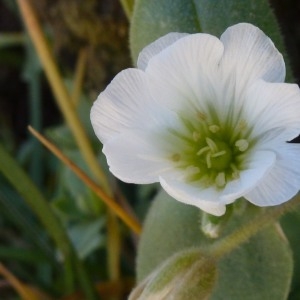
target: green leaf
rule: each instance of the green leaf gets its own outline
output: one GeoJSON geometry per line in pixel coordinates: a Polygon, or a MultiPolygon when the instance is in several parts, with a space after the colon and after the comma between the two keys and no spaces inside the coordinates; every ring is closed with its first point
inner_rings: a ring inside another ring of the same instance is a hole
{"type": "Polygon", "coordinates": [[[293,253],[294,267],[294,271],[291,290],[291,294],[289,297],[290,300],[295,300],[300,299],[300,288],[299,284],[300,280],[300,237],[299,233],[300,223],[300,209],[295,211],[287,214],[281,219],[281,224],[286,235],[290,243],[293,253]]]}
{"type": "Polygon", "coordinates": [[[151,207],[149,211],[143,226],[143,231],[139,245],[137,261],[137,271],[138,281],[140,281],[144,278],[155,268],[162,262],[169,258],[172,255],[184,249],[199,246],[201,245],[200,230],[198,227],[199,210],[198,210],[191,206],[186,206],[181,204],[167,195],[166,193],[160,192],[151,207]]]}
{"type": "Polygon", "coordinates": [[[45,237],[44,233],[28,208],[24,203],[19,195],[15,191],[11,189],[6,180],[0,176],[0,204],[1,218],[5,219],[11,223],[21,231],[24,238],[29,239],[30,243],[34,245],[38,249],[46,256],[47,256],[48,262],[54,262],[54,256],[53,251],[49,243],[49,239],[45,237]]]}
{"type": "Polygon", "coordinates": [[[220,271],[216,287],[211,297],[212,300],[223,300],[225,294],[228,299],[235,300],[261,300],[270,299],[275,300],[286,299],[289,293],[293,269],[293,263],[291,251],[284,237],[281,235],[280,228],[273,226],[260,232],[245,244],[235,250],[221,261],[219,265],[220,271]]]}
{"type": "Polygon", "coordinates": [[[87,222],[82,222],[78,224],[73,225],[69,230],[69,234],[75,248],[80,258],[83,259],[87,257],[90,253],[102,246],[104,246],[104,236],[100,231],[104,226],[105,221],[103,217],[102,219],[89,221],[87,222]]]}
{"type": "MultiPolygon", "coordinates": [[[[283,235],[277,226],[271,226],[261,231],[247,242],[223,258],[218,265],[219,276],[216,286],[210,299],[215,300],[223,299],[240,300],[286,299],[288,294],[292,275],[292,257],[290,249],[283,235]]],[[[178,252],[191,247],[205,247],[213,244],[214,240],[206,238],[200,230],[199,225],[199,210],[191,206],[181,204],[162,191],[154,202],[149,212],[144,225],[144,230],[141,238],[138,252],[137,269],[138,280],[140,281],[171,256],[178,252]]],[[[237,215],[228,225],[226,234],[234,230],[251,217],[252,211],[257,208],[251,208],[246,211],[245,217],[237,215]]]]}
{"type": "Polygon", "coordinates": [[[147,45],[162,36],[170,32],[187,32],[191,33],[200,31],[200,27],[193,1],[179,0],[137,0],[135,6],[131,21],[130,34],[130,45],[133,62],[136,63],[139,52],[147,45]]]}
{"type": "MultiPolygon", "coordinates": [[[[130,33],[130,43],[133,62],[136,63],[139,52],[147,45],[167,33],[172,32],[185,32],[189,33],[200,32],[210,33],[218,37],[230,26],[242,22],[247,22],[256,25],[266,33],[272,40],[281,53],[283,53],[286,62],[288,62],[283,40],[281,36],[279,27],[272,9],[271,9],[267,0],[253,0],[249,1],[231,0],[173,0],[137,0],[132,18],[130,33]]],[[[291,72],[288,67],[287,73],[288,80],[292,80],[291,72]]]]}
{"type": "MultiPolygon", "coordinates": [[[[104,205],[92,191],[66,166],[59,163],[57,185],[57,191],[54,203],[55,209],[59,212],[60,216],[66,219],[77,217],[92,217],[101,215],[104,211],[104,205]]],[[[76,145],[75,141],[69,129],[65,126],[58,126],[47,130],[46,134],[54,144],[60,145],[60,147],[66,156],[73,161],[92,178],[93,176],[76,145]]],[[[85,103],[82,100],[81,103],[85,103]]]]}
{"type": "Polygon", "coordinates": [[[3,174],[16,190],[23,198],[26,203],[36,215],[54,241],[61,252],[62,253],[66,268],[70,271],[70,267],[74,268],[84,291],[89,299],[96,299],[93,285],[88,275],[84,266],[77,256],[70,240],[69,239],[67,234],[61,223],[52,210],[51,206],[17,162],[4,148],[0,143],[0,172],[3,174]]]}

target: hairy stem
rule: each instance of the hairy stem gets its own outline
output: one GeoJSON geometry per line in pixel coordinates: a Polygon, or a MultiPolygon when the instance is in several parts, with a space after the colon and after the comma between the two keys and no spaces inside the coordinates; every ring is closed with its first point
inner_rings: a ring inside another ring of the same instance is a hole
{"type": "Polygon", "coordinates": [[[230,234],[222,239],[211,246],[210,251],[211,255],[217,259],[221,258],[229,253],[253,236],[262,229],[267,226],[277,221],[281,216],[290,211],[296,208],[300,203],[300,193],[291,200],[281,205],[277,206],[273,208],[269,208],[260,213],[250,221],[247,222],[230,234]]]}

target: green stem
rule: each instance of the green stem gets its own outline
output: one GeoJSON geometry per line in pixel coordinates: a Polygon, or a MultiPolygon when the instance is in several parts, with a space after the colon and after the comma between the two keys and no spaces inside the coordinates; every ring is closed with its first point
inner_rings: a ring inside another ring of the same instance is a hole
{"type": "Polygon", "coordinates": [[[242,225],[236,230],[211,246],[210,251],[211,255],[217,259],[221,258],[229,253],[253,236],[262,229],[267,226],[277,221],[281,216],[290,211],[300,204],[300,193],[297,196],[283,204],[273,208],[269,208],[260,213],[250,221],[242,225]]]}

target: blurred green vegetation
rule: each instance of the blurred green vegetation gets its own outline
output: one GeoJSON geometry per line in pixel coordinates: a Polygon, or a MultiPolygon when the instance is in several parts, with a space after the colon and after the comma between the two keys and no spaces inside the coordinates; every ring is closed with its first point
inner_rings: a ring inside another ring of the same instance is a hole
{"type": "MultiPolygon", "coordinates": [[[[134,280],[134,264],[136,237],[119,221],[114,225],[108,220],[107,209],[101,200],[34,138],[27,131],[27,124],[42,132],[91,177],[93,176],[81,154],[70,130],[63,120],[62,116],[56,104],[36,52],[24,28],[16,2],[1,0],[0,5],[0,84],[1,88],[0,101],[0,161],[1,166],[0,187],[0,261],[25,287],[29,285],[43,292],[43,297],[39,296],[35,299],[45,299],[46,295],[53,299],[111,299],[124,299],[132,287],[134,280]]],[[[64,83],[71,95],[74,89],[77,66],[83,50],[87,53],[83,62],[82,81],[77,88],[79,92],[76,109],[82,125],[87,133],[94,150],[99,156],[99,162],[108,174],[106,163],[101,156],[101,145],[93,133],[89,118],[89,110],[97,94],[112,78],[116,73],[130,65],[129,51],[127,47],[128,22],[119,1],[111,1],[106,3],[71,1],[31,1],[32,5],[40,19],[63,76],[64,83]]],[[[7,277],[0,279],[0,299],[18,299],[22,294],[14,285],[14,281],[7,277]]],[[[123,184],[118,193],[119,197],[128,197],[131,207],[137,207],[141,204],[135,198],[136,190],[123,184]]],[[[112,184],[118,185],[115,179],[111,178],[112,184]]],[[[155,193],[155,187],[148,194],[155,193]]]]}

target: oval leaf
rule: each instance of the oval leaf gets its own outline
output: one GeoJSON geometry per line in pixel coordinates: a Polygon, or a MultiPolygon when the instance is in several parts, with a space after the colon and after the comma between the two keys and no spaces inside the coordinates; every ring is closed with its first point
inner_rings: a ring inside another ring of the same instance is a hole
{"type": "MultiPolygon", "coordinates": [[[[215,300],[222,299],[241,300],[259,300],[270,299],[279,300],[286,299],[289,291],[292,274],[292,257],[290,249],[283,235],[275,225],[265,229],[222,259],[218,264],[218,272],[219,274],[216,286],[210,299],[215,300]]],[[[165,193],[161,192],[153,204],[146,219],[139,247],[137,265],[137,272],[139,281],[143,279],[168,258],[178,252],[191,247],[197,247],[211,244],[213,240],[206,238],[201,232],[199,228],[199,210],[191,206],[185,205],[175,201],[165,193]]],[[[237,228],[245,219],[236,217],[228,226],[228,228],[237,228]]],[[[249,214],[246,214],[248,219],[249,214]]]]}

